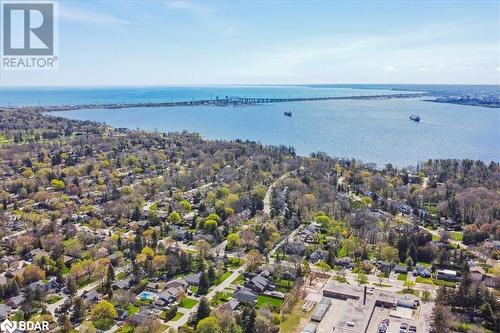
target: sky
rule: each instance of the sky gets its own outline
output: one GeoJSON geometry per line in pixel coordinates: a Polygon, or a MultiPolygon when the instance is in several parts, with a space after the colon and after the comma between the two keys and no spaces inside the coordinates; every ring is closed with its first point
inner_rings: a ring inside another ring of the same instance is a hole
{"type": "Polygon", "coordinates": [[[171,85],[260,84],[382,83],[401,84],[407,83],[426,84],[500,84],[500,0],[474,1],[397,0],[345,1],[222,1],[169,0],[159,1],[104,0],[70,1],[59,1],[59,69],[52,71],[0,71],[0,86],[120,86],[171,85]]]}

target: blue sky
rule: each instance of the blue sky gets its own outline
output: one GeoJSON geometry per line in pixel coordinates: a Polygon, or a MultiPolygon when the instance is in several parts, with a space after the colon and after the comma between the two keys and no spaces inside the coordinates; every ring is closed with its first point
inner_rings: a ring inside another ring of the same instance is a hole
{"type": "Polygon", "coordinates": [[[5,71],[0,73],[0,84],[7,86],[83,86],[134,85],[260,84],[339,83],[375,83],[500,84],[500,2],[495,0],[487,1],[409,1],[403,0],[381,1],[207,1],[171,0],[159,1],[59,1],[59,35],[60,55],[59,70],[50,72],[5,71]]]}

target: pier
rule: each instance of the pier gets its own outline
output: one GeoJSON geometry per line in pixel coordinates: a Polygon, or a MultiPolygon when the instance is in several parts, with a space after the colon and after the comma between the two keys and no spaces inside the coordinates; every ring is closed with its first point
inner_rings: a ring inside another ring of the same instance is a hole
{"type": "Polygon", "coordinates": [[[27,109],[45,112],[64,111],[87,109],[114,109],[137,108],[141,107],[146,108],[168,107],[191,106],[234,106],[253,105],[279,103],[291,102],[314,101],[337,100],[370,100],[400,98],[414,98],[426,96],[428,94],[423,92],[421,93],[394,94],[363,96],[309,97],[285,98],[272,98],[250,97],[230,97],[210,99],[204,99],[188,101],[155,102],[117,103],[103,103],[71,105],[72,104],[64,105],[29,106],[23,107],[9,107],[12,109],[27,109]]]}

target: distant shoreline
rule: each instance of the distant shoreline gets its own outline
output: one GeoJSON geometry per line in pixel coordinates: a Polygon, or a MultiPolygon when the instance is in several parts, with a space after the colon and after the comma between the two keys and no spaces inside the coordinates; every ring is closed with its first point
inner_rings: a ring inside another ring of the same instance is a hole
{"type": "Polygon", "coordinates": [[[95,104],[61,105],[30,106],[14,107],[3,107],[7,109],[34,110],[44,112],[50,112],[67,111],[91,109],[121,109],[143,107],[151,108],[166,107],[189,106],[205,105],[206,106],[224,106],[247,105],[254,105],[291,102],[311,101],[334,100],[375,100],[399,98],[415,98],[428,96],[427,92],[419,93],[389,94],[376,95],[356,96],[317,97],[303,98],[254,98],[250,97],[213,99],[204,99],[189,101],[167,102],[130,103],[117,103],[95,104]]]}
{"type": "Polygon", "coordinates": [[[500,101],[497,102],[493,101],[483,101],[475,99],[468,100],[460,99],[448,99],[444,100],[438,99],[425,99],[422,101],[430,102],[446,104],[452,104],[470,106],[475,106],[489,108],[500,108],[500,101]]]}

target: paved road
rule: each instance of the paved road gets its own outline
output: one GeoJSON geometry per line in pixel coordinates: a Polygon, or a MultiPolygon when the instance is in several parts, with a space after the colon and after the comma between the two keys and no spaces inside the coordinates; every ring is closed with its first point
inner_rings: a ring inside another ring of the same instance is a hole
{"type": "Polygon", "coordinates": [[[274,188],[277,183],[278,182],[286,178],[289,174],[285,173],[270,185],[265,195],[263,202],[264,206],[263,208],[263,212],[269,216],[270,216],[271,210],[271,200],[272,192],[274,188]]]}
{"type": "MultiPolygon", "coordinates": [[[[214,297],[217,292],[222,291],[228,287],[238,276],[246,270],[247,265],[245,264],[233,271],[233,273],[219,285],[214,287],[205,297],[210,300],[214,297]]],[[[170,327],[177,328],[184,325],[189,319],[191,315],[197,311],[199,305],[197,305],[192,308],[187,310],[182,317],[175,321],[170,321],[166,323],[170,327]]]]}
{"type": "MultiPolygon", "coordinates": [[[[62,299],[54,303],[47,306],[47,309],[52,315],[55,319],[56,315],[55,310],[65,302],[69,297],[69,295],[67,295],[61,292],[60,295],[64,296],[63,297],[62,299]]],[[[91,283],[77,290],[76,295],[77,296],[81,296],[84,292],[93,290],[99,286],[101,282],[97,281],[98,282],[91,283]]],[[[123,268],[119,268],[115,270],[115,274],[125,271],[124,270],[123,268]]]]}

